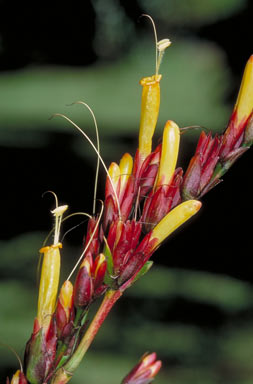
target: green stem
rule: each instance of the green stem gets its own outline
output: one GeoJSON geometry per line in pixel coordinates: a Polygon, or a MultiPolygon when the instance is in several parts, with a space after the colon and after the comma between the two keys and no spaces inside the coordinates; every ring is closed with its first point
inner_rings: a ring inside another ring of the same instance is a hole
{"type": "Polygon", "coordinates": [[[79,365],[84,356],[95,337],[98,331],[106,318],[113,306],[116,302],[122,295],[122,291],[118,290],[108,290],[105,295],[103,300],[96,314],[74,353],[67,363],[57,371],[50,384],[66,384],[71,378],[74,372],[79,365]]]}

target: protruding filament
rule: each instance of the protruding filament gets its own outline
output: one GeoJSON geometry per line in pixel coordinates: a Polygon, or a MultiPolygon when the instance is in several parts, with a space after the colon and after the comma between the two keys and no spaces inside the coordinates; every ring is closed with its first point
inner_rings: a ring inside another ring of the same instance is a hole
{"type": "Polygon", "coordinates": [[[55,217],[55,224],[54,241],[54,245],[58,244],[59,242],[60,229],[62,220],[62,217],[65,212],[68,208],[68,205],[64,205],[62,206],[57,207],[51,212],[55,217]]]}
{"type": "Polygon", "coordinates": [[[179,148],[180,134],[179,127],[172,121],[170,120],[166,123],[163,134],[162,148],[160,164],[158,174],[156,186],[167,184],[169,184],[173,176],[175,169],[177,161],[179,148]]]}

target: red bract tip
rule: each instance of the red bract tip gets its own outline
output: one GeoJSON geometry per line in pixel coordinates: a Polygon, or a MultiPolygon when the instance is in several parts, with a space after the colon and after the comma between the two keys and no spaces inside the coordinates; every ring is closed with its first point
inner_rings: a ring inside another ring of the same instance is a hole
{"type": "Polygon", "coordinates": [[[152,353],[150,354],[145,354],[140,361],[123,380],[121,384],[148,384],[152,381],[159,371],[162,365],[162,363],[160,360],[156,360],[156,353],[152,353]]]}

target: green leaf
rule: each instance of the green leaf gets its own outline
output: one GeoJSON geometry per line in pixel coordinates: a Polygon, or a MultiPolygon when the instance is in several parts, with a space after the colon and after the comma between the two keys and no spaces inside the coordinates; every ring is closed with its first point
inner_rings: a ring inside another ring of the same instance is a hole
{"type": "Polygon", "coordinates": [[[110,288],[114,289],[116,284],[114,277],[113,279],[114,274],[114,270],[113,257],[107,242],[105,238],[104,237],[105,246],[103,252],[106,258],[107,262],[107,267],[104,279],[104,283],[110,287],[110,288]]]}
{"type": "Polygon", "coordinates": [[[138,273],[133,281],[133,283],[135,282],[147,273],[151,268],[153,264],[153,261],[147,261],[138,273]]]}

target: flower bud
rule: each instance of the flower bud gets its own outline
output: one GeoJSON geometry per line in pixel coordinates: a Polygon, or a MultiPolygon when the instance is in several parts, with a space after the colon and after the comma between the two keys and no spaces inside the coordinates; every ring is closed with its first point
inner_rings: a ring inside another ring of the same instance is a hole
{"type": "Polygon", "coordinates": [[[159,169],[157,179],[156,187],[163,185],[169,185],[173,176],[177,162],[179,146],[180,136],[179,127],[173,121],[169,120],[166,124],[164,129],[163,136],[161,157],[159,169]]]}
{"type": "Polygon", "coordinates": [[[65,331],[64,333],[65,328],[69,323],[71,319],[71,315],[73,312],[73,287],[72,283],[68,280],[66,281],[65,281],[61,288],[57,304],[55,316],[57,329],[58,338],[61,338],[61,336],[64,336],[65,331]]]}
{"type": "MultiPolygon", "coordinates": [[[[27,384],[27,380],[23,372],[19,370],[17,370],[15,374],[13,376],[10,384],[27,384]]],[[[8,378],[7,380],[7,384],[9,382],[8,378]]]]}
{"type": "Polygon", "coordinates": [[[102,285],[104,278],[106,270],[107,264],[105,256],[101,252],[96,258],[94,262],[93,271],[94,286],[94,290],[96,290],[102,285]]]}
{"type": "Polygon", "coordinates": [[[74,300],[74,304],[76,308],[85,308],[90,302],[92,298],[93,292],[93,285],[91,273],[91,269],[90,264],[88,258],[85,258],[81,265],[77,275],[76,280],[74,286],[74,294],[73,292],[74,300]]]}
{"type": "Polygon", "coordinates": [[[142,357],[140,361],[123,380],[121,384],[149,384],[157,374],[162,366],[162,362],[160,360],[156,360],[156,353],[152,353],[150,354],[146,354],[142,357]]]}

